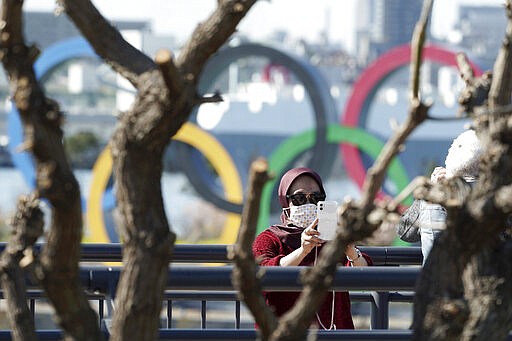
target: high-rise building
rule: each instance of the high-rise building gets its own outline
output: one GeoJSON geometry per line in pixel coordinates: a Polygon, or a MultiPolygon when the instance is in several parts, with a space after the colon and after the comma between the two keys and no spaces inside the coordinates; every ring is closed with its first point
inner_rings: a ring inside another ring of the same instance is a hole
{"type": "Polygon", "coordinates": [[[459,6],[459,19],[454,32],[456,37],[459,37],[459,41],[453,41],[456,43],[470,54],[472,58],[478,62],[483,69],[491,69],[495,60],[505,34],[506,24],[506,14],[503,6],[468,6],[459,6]]]}
{"type": "Polygon", "coordinates": [[[410,42],[414,28],[420,16],[422,7],[422,0],[365,0],[358,3],[358,17],[359,21],[357,26],[358,58],[362,63],[368,63],[392,48],[410,42]]]}

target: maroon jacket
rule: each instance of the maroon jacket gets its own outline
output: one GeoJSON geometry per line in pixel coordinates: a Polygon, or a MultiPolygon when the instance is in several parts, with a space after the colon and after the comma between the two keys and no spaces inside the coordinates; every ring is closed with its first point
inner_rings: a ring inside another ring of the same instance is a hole
{"type": "MultiPolygon", "coordinates": [[[[279,260],[301,246],[301,234],[304,229],[288,224],[286,215],[282,212],[281,217],[281,224],[271,226],[256,237],[252,249],[255,258],[259,261],[261,266],[279,266],[281,261],[279,260]]],[[[325,193],[322,181],[318,173],[311,169],[304,167],[290,169],[282,176],[278,190],[278,198],[282,208],[284,209],[289,207],[288,200],[286,196],[290,187],[295,179],[303,174],[311,177],[317,182],[322,193],[325,193]]],[[[349,296],[348,292],[336,292],[334,299],[334,323],[337,329],[354,329],[351,313],[349,296]]],[[[286,312],[292,308],[299,296],[301,292],[264,292],[264,296],[268,305],[273,308],[276,315],[281,316],[286,312]]],[[[329,328],[331,323],[333,297],[330,291],[317,313],[324,327],[329,328]]],[[[316,251],[314,250],[303,259],[299,266],[311,266],[315,264],[316,251]]],[[[339,261],[345,266],[351,265],[346,258],[339,261]]],[[[367,255],[363,254],[369,265],[373,262],[367,255]]],[[[321,328],[316,316],[312,322],[321,328]]],[[[316,248],[319,255],[323,246],[316,248]]]]}
{"type": "MultiPolygon", "coordinates": [[[[280,259],[292,252],[300,246],[300,236],[302,229],[292,226],[275,225],[267,229],[257,236],[253,244],[252,250],[255,258],[259,260],[261,266],[279,266],[280,259]]],[[[348,292],[335,292],[334,307],[334,323],[337,329],[354,329],[354,325],[352,320],[350,300],[348,292]]],[[[267,304],[272,308],[277,316],[281,316],[286,312],[292,308],[299,296],[301,292],[264,292],[264,296],[267,304]]],[[[329,292],[319,310],[318,315],[323,325],[327,328],[330,326],[332,313],[332,292],[329,292]]],[[[314,266],[316,254],[314,249],[311,253],[306,256],[300,264],[300,266],[314,266]]],[[[351,265],[346,258],[340,261],[345,266],[351,265]]],[[[371,259],[365,254],[363,255],[370,266],[372,263],[371,259]]],[[[312,322],[321,328],[316,316],[312,322]]],[[[317,248],[319,255],[323,246],[317,248]]]]}

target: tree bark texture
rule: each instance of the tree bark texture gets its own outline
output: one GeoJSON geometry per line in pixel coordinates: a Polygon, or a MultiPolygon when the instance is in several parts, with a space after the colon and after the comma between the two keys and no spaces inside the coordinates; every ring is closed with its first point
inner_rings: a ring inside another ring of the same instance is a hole
{"type": "MultiPolygon", "coordinates": [[[[471,86],[479,85],[465,92],[461,103],[472,103],[470,107],[475,129],[485,149],[480,164],[480,176],[476,185],[468,191],[463,190],[459,180],[454,179],[425,190],[421,195],[425,199],[442,204],[448,211],[447,228],[435,242],[418,281],[414,306],[414,340],[504,340],[512,327],[511,287],[512,275],[510,261],[510,216],[512,204],[511,187],[512,152],[511,147],[510,108],[503,110],[510,105],[511,87],[510,66],[512,29],[511,2],[507,0],[506,9],[508,20],[505,39],[494,66],[492,78],[487,74],[480,80],[469,79],[465,82],[471,86]],[[486,97],[489,101],[482,101],[479,97],[486,88],[489,92],[486,97]],[[490,87],[485,85],[491,80],[490,87]]],[[[470,78],[472,73],[465,70],[463,74],[470,78]]]]}
{"type": "Polygon", "coordinates": [[[171,138],[187,120],[194,106],[201,103],[201,98],[196,92],[198,78],[208,58],[222,46],[235,30],[239,22],[255,2],[242,0],[220,0],[216,11],[203,23],[199,24],[175,62],[173,53],[159,53],[155,62],[127,43],[118,32],[96,9],[89,0],[59,0],[60,4],[97,53],[117,72],[129,80],[136,88],[138,93],[132,108],[121,116],[111,140],[117,203],[121,219],[120,227],[123,246],[123,267],[115,302],[116,309],[112,325],[112,340],[151,340],[156,338],[160,312],[167,276],[168,265],[175,239],[165,215],[161,191],[162,161],[163,153],[171,138]]]}
{"type": "Polygon", "coordinates": [[[2,289],[7,303],[7,313],[11,325],[13,340],[18,341],[24,340],[26,341],[38,339],[32,314],[27,305],[26,288],[26,273],[20,264],[24,258],[23,264],[30,267],[33,262],[33,256],[31,252],[31,247],[43,233],[44,225],[43,214],[39,207],[39,201],[33,197],[21,197],[17,205],[16,214],[11,223],[13,231],[6,248],[2,253],[0,257],[0,268],[2,289]]]}
{"type": "Polygon", "coordinates": [[[248,195],[242,214],[242,220],[237,241],[230,253],[230,257],[235,261],[235,265],[232,277],[234,286],[239,293],[240,297],[249,308],[255,320],[259,327],[261,339],[268,340],[270,336],[275,330],[277,326],[277,320],[271,309],[267,306],[263,297],[256,264],[252,251],[252,246],[256,232],[260,201],[263,187],[270,178],[268,171],[268,165],[266,161],[262,159],[257,159],[251,164],[249,178],[249,183],[247,191],[248,195]]]}
{"type": "Polygon", "coordinates": [[[57,321],[65,331],[66,338],[77,340],[98,340],[102,338],[96,314],[91,308],[79,281],[80,244],[82,232],[82,216],[79,187],[67,160],[62,143],[62,114],[57,104],[46,97],[35,76],[33,63],[39,52],[35,47],[25,46],[22,30],[22,1],[4,0],[2,4],[2,19],[4,24],[1,30],[2,62],[10,80],[13,98],[22,120],[25,140],[20,148],[33,153],[36,164],[36,178],[37,196],[47,199],[51,206],[52,218],[46,246],[42,250],[40,268],[36,273],[57,313],[57,321]]]}
{"type": "Polygon", "coordinates": [[[487,338],[492,335],[492,339],[499,340],[505,340],[508,336],[510,328],[512,324],[512,310],[509,306],[512,301],[512,282],[509,274],[512,272],[512,265],[507,261],[502,261],[511,259],[512,245],[511,240],[507,241],[497,240],[496,244],[485,250],[480,254],[473,257],[465,270],[463,274],[463,279],[465,291],[464,296],[469,300],[469,309],[471,313],[466,324],[466,327],[462,335],[462,340],[477,340],[487,338]]]}

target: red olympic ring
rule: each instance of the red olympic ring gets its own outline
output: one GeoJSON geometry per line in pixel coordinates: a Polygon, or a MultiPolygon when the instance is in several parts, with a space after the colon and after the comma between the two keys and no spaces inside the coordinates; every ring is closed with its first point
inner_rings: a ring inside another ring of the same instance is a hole
{"type": "MultiPolygon", "coordinates": [[[[409,43],[395,48],[378,58],[374,63],[367,67],[358,79],[354,84],[352,91],[342,116],[341,123],[344,126],[364,128],[359,121],[362,113],[368,103],[372,101],[373,96],[380,85],[395,71],[402,67],[409,65],[411,60],[411,49],[409,43]]],[[[366,168],[363,164],[359,150],[355,147],[344,143],[340,145],[340,152],[349,176],[362,188],[365,178],[366,172],[366,168]]],[[[434,45],[427,45],[423,51],[423,60],[433,61],[444,65],[456,67],[456,53],[434,45]]],[[[470,62],[476,76],[482,75],[482,70],[475,64],[470,62]]]]}

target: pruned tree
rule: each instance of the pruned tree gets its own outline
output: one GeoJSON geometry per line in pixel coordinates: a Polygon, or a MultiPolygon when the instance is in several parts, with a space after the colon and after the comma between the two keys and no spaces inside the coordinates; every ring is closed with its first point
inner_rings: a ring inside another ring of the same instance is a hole
{"type": "MultiPolygon", "coordinates": [[[[461,54],[458,59],[461,75],[467,86],[460,96],[461,112],[472,119],[479,138],[484,142],[486,152],[481,160],[480,179],[473,189],[468,188],[459,177],[433,186],[424,178],[413,181],[411,188],[418,187],[415,196],[447,207],[448,217],[446,230],[436,242],[419,278],[414,305],[413,340],[505,340],[512,326],[512,284],[511,269],[512,243],[510,236],[512,201],[511,171],[512,163],[511,99],[512,95],[512,1],[507,0],[505,6],[508,22],[504,41],[492,72],[475,79],[469,64],[461,54]]],[[[427,24],[433,1],[426,0],[412,39],[410,98],[410,109],[406,119],[389,140],[374,164],[368,171],[361,198],[358,202],[348,201],[342,205],[337,236],[325,249],[316,267],[303,272],[304,293],[291,311],[279,319],[267,311],[254,289],[258,287],[258,268],[247,264],[255,261],[244,250],[255,230],[251,225],[253,212],[249,207],[244,212],[241,231],[246,231],[247,235],[239,236],[234,255],[238,269],[235,273],[238,287],[261,328],[261,339],[266,340],[293,340],[306,339],[309,322],[331,284],[337,261],[348,243],[360,240],[371,235],[383,221],[397,221],[396,206],[402,196],[376,207],[374,199],[383,182],[387,167],[412,131],[429,117],[429,105],[422,103],[419,84],[422,52],[427,24]],[[242,284],[249,279],[252,283],[250,287],[242,284]]]]}
{"type": "MultiPolygon", "coordinates": [[[[153,60],[126,42],[120,34],[101,14],[89,0],[59,0],[58,4],[76,25],[100,57],[137,89],[137,96],[132,108],[121,116],[110,142],[114,163],[114,171],[124,247],[123,256],[124,267],[116,296],[116,307],[111,331],[113,340],[155,340],[168,266],[175,238],[164,212],[160,184],[163,151],[195,106],[218,98],[203,98],[196,90],[200,73],[208,58],[224,44],[256,0],[219,0],[216,9],[206,21],[198,26],[177,57],[171,51],[161,50],[153,60]]],[[[481,164],[480,180],[477,186],[469,190],[462,186],[459,178],[432,187],[424,180],[416,196],[444,205],[449,212],[446,231],[435,244],[420,277],[414,309],[414,338],[418,340],[451,340],[504,339],[510,329],[511,313],[510,242],[505,238],[512,208],[510,123],[512,79],[511,74],[512,2],[507,0],[506,11],[509,19],[504,44],[499,54],[491,77],[474,78],[468,63],[460,58],[461,73],[467,85],[461,101],[465,113],[473,119],[479,137],[484,141],[487,150],[481,164]]],[[[89,305],[78,279],[82,223],[79,186],[71,170],[63,147],[62,114],[57,103],[46,97],[34,74],[33,63],[38,54],[37,47],[26,45],[22,32],[22,0],[3,0],[0,33],[1,59],[9,77],[13,98],[23,122],[25,141],[19,148],[33,152],[37,167],[37,189],[33,195],[21,201],[13,223],[16,231],[0,261],[2,285],[14,307],[12,319],[18,323],[14,337],[20,339],[34,339],[33,324],[23,306],[23,291],[22,276],[19,266],[30,269],[46,291],[68,340],[102,340],[95,313],[89,305]],[[52,217],[46,243],[39,257],[30,251],[41,230],[42,220],[37,205],[38,197],[50,202],[52,217]]],[[[412,131],[428,118],[429,105],[422,102],[419,85],[422,50],[433,1],[426,0],[412,40],[411,89],[409,113],[404,123],[399,126],[368,173],[361,200],[344,202],[340,211],[340,225],[335,239],[327,246],[315,267],[304,272],[305,293],[290,312],[278,320],[259,297],[257,266],[247,248],[254,236],[261,187],[269,176],[265,162],[259,159],[251,169],[251,185],[242,220],[241,233],[232,253],[237,265],[233,279],[260,327],[261,338],[267,340],[305,340],[309,323],[332,282],[338,260],[348,244],[370,236],[382,222],[395,220],[398,199],[377,205],[374,199],[384,180],[386,169],[412,131]]]]}
{"type": "MultiPolygon", "coordinates": [[[[116,72],[127,79],[138,91],[133,107],[120,117],[110,143],[113,159],[117,201],[121,219],[121,238],[123,242],[123,269],[117,291],[111,333],[111,340],[151,340],[156,338],[169,261],[172,254],[175,238],[165,214],[161,192],[162,158],[171,138],[187,120],[194,106],[213,100],[197,94],[197,81],[206,62],[229,38],[256,0],[219,0],[215,11],[203,23],[199,24],[178,55],[166,50],[159,51],[154,60],[129,44],[89,0],[58,0],[59,7],[71,19],[99,56],[116,72]]],[[[37,189],[34,197],[47,199],[51,206],[52,220],[44,247],[40,258],[34,258],[34,271],[55,308],[59,323],[70,340],[98,340],[102,338],[94,311],[90,307],[79,281],[80,242],[82,235],[82,217],[79,186],[73,174],[63,148],[62,116],[58,104],[46,97],[34,74],[33,63],[38,54],[37,48],[26,45],[23,35],[22,10],[23,0],[3,0],[2,5],[2,25],[0,29],[1,58],[9,77],[15,102],[23,123],[25,141],[22,148],[33,153],[37,167],[37,189]]]]}
{"type": "Polygon", "coordinates": [[[510,237],[512,202],[511,172],[512,166],[512,132],[510,122],[512,110],[511,102],[512,90],[512,2],[507,0],[505,6],[507,21],[505,36],[491,74],[485,74],[477,79],[461,54],[459,62],[466,88],[461,99],[466,114],[471,117],[477,134],[484,145],[485,152],[481,159],[479,180],[471,190],[467,189],[459,178],[434,186],[425,185],[418,193],[418,197],[442,204],[448,211],[447,228],[435,243],[419,279],[415,301],[413,326],[416,340],[505,340],[512,326],[512,266],[510,262],[512,254],[512,244],[510,237]]]}
{"type": "Polygon", "coordinates": [[[9,321],[12,327],[13,340],[37,340],[34,321],[31,313],[26,303],[26,277],[24,273],[23,268],[32,264],[32,256],[28,250],[43,233],[44,224],[43,213],[39,206],[39,201],[33,196],[27,197],[23,196],[19,201],[15,216],[12,220],[13,232],[6,248],[0,258],[0,278],[3,292],[7,302],[9,321]]]}
{"type": "MultiPolygon", "coordinates": [[[[1,60],[9,78],[13,98],[23,123],[25,139],[21,149],[32,152],[37,168],[35,198],[45,198],[52,207],[51,225],[48,231],[46,247],[42,251],[40,257],[28,260],[33,264],[35,277],[39,280],[55,309],[61,326],[67,331],[70,338],[84,340],[97,340],[102,338],[95,313],[91,308],[79,281],[80,244],[83,228],[79,186],[68,163],[62,143],[62,114],[57,103],[46,97],[35,76],[33,64],[39,52],[35,46],[26,46],[22,32],[22,1],[9,0],[2,2],[2,25],[0,34],[1,60]]],[[[25,247],[30,251],[31,244],[18,243],[17,247],[24,247],[19,251],[23,255],[25,247]]],[[[26,216],[23,220],[32,221],[37,220],[26,216]]],[[[34,228],[32,223],[26,224],[29,229],[34,228]]],[[[30,233],[19,232],[22,235],[30,233]]],[[[11,266],[17,265],[11,261],[11,266]]]]}

